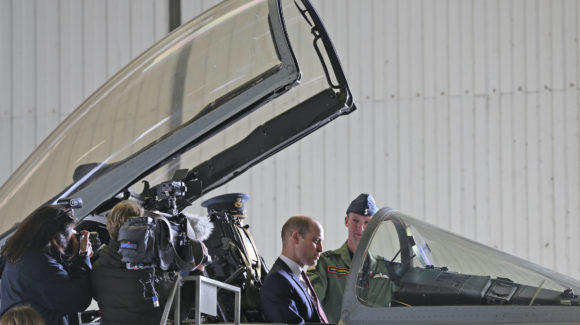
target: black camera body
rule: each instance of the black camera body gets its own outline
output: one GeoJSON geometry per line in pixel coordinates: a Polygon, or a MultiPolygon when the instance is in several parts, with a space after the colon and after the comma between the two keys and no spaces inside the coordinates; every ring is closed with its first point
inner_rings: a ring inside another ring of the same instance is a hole
{"type": "MultiPolygon", "coordinates": [[[[89,232],[89,241],[91,244],[93,251],[97,251],[102,244],[99,236],[97,232],[89,232]]],[[[69,241],[64,253],[65,259],[70,259],[74,257],[79,251],[74,252],[74,247],[72,237],[70,241],[69,241]]],[[[80,249],[80,242],[84,239],[86,235],[82,233],[78,233],[73,231],[73,237],[77,240],[79,244],[78,249],[80,249]]]]}
{"type": "MultiPolygon", "coordinates": [[[[93,231],[94,232],[89,232],[89,241],[91,244],[92,248],[96,251],[102,244],[98,233],[93,231]]],[[[82,233],[76,233],[78,234],[74,234],[74,235],[77,239],[79,243],[84,239],[86,235],[82,233]]]]}
{"type": "Polygon", "coordinates": [[[177,207],[177,200],[184,197],[187,191],[186,185],[180,181],[173,180],[161,183],[150,190],[147,183],[141,197],[146,199],[143,205],[145,209],[145,216],[128,218],[124,225],[119,229],[118,240],[120,246],[118,253],[128,269],[159,268],[163,270],[192,270],[203,261],[208,262],[208,256],[203,252],[202,243],[194,238],[189,238],[188,234],[191,227],[188,223],[186,216],[180,213],[177,207]]]}
{"type": "Polygon", "coordinates": [[[118,237],[119,247],[118,251],[121,256],[121,261],[126,263],[127,269],[131,269],[154,268],[157,258],[157,249],[156,244],[158,235],[157,232],[157,221],[151,217],[129,217],[124,224],[119,230],[118,237]]]}
{"type": "Polygon", "coordinates": [[[186,185],[180,181],[168,181],[160,184],[156,187],[156,192],[157,200],[171,199],[174,198],[183,197],[186,195],[187,189],[186,185]]]}
{"type": "Polygon", "coordinates": [[[119,248],[118,252],[121,256],[121,261],[125,263],[127,269],[145,269],[157,267],[163,271],[172,270],[191,270],[200,264],[209,261],[208,256],[203,252],[202,243],[187,236],[187,219],[181,214],[175,217],[170,217],[159,213],[147,211],[147,216],[139,217],[130,217],[119,230],[118,236],[119,248]]]}

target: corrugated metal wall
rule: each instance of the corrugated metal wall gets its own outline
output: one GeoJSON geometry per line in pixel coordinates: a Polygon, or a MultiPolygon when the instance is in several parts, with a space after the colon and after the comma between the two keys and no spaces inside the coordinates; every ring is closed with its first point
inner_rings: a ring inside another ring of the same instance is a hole
{"type": "MultiPolygon", "coordinates": [[[[348,204],[359,192],[372,192],[380,205],[388,205],[441,227],[580,279],[579,235],[580,149],[579,95],[578,80],[580,52],[578,43],[580,3],[575,0],[559,1],[439,0],[435,1],[403,0],[375,1],[315,0],[345,67],[359,110],[335,122],[258,166],[211,195],[229,191],[242,191],[251,194],[248,211],[257,246],[270,264],[281,250],[278,232],[288,215],[309,214],[321,219],[326,231],[325,249],[339,246],[345,238],[344,212],[348,204]]],[[[168,4],[163,0],[133,1],[34,1],[0,0],[0,148],[6,157],[0,160],[0,181],[4,181],[33,148],[72,110],[108,77],[167,32],[168,4]]],[[[214,1],[181,1],[184,21],[218,2],[214,1]]]]}
{"type": "Polygon", "coordinates": [[[352,137],[344,144],[349,147],[349,184],[359,184],[357,177],[370,178],[367,183],[381,202],[478,241],[507,251],[576,277],[580,276],[580,259],[575,252],[580,246],[579,235],[579,140],[578,69],[579,1],[406,1],[340,2],[324,1],[321,10],[333,35],[338,49],[341,54],[361,111],[348,120],[344,128],[352,137]],[[374,138],[369,145],[361,140],[374,138]]]}
{"type": "Polygon", "coordinates": [[[4,182],[28,155],[64,118],[109,77],[167,33],[168,7],[165,0],[131,1],[23,0],[0,0],[0,147],[5,156],[0,161],[0,182],[4,182]]]}

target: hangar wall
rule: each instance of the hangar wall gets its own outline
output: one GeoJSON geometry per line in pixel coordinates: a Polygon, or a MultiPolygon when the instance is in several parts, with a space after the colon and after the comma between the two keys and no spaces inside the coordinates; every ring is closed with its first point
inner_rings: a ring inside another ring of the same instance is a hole
{"type": "MultiPolygon", "coordinates": [[[[580,57],[578,44],[580,4],[576,1],[498,1],[314,0],[340,55],[359,109],[347,117],[342,117],[204,198],[225,192],[242,191],[250,194],[248,213],[257,245],[270,265],[281,250],[279,231],[288,215],[310,214],[322,221],[326,231],[325,248],[338,247],[347,233],[342,221],[347,204],[360,192],[372,192],[380,206],[389,206],[479,242],[495,247],[580,279],[579,235],[580,147],[578,64],[580,57]]],[[[103,1],[75,0],[0,0],[0,148],[6,157],[0,160],[0,183],[7,177],[59,122],[116,71],[168,32],[168,3],[162,0],[103,1]]],[[[218,1],[181,1],[184,21],[217,3],[218,1]]],[[[193,212],[203,213],[201,207],[192,207],[193,212]]]]}

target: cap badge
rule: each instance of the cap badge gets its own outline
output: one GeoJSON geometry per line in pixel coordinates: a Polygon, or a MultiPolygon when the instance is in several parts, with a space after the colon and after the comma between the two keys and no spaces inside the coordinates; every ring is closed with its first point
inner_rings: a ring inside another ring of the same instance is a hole
{"type": "Polygon", "coordinates": [[[364,215],[368,215],[368,209],[367,207],[364,211],[364,215]]]}
{"type": "Polygon", "coordinates": [[[241,198],[236,198],[236,203],[235,201],[234,205],[236,208],[241,208],[243,204],[241,201],[241,198]]]}

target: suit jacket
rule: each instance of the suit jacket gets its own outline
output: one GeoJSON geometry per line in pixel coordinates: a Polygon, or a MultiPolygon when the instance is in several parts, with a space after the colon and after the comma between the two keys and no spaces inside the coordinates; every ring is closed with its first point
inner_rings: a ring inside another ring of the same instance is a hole
{"type": "Polygon", "coordinates": [[[321,320],[309,294],[297,277],[290,269],[285,262],[278,258],[265,279],[260,294],[261,306],[261,310],[267,321],[271,322],[293,324],[316,323],[321,323],[321,320]]]}

